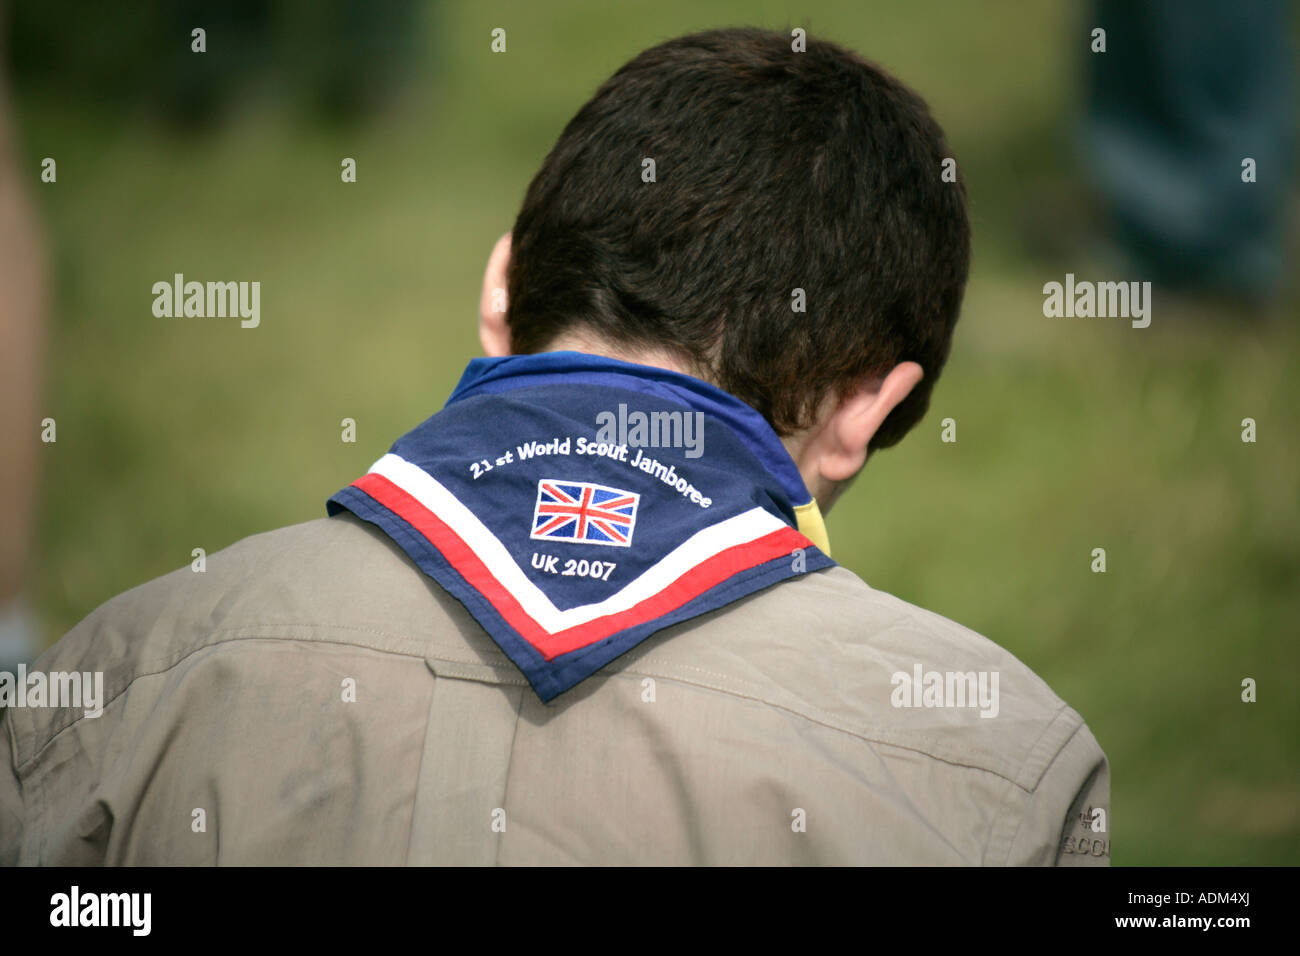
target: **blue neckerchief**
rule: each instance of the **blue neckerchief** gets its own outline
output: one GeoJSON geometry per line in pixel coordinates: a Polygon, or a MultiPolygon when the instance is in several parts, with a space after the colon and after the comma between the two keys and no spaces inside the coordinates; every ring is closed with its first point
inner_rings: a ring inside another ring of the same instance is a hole
{"type": "Polygon", "coordinates": [[[330,515],[346,509],[386,532],[420,568],[461,601],[547,702],[663,627],[718,609],[779,581],[835,564],[797,529],[796,509],[809,508],[810,497],[790,456],[770,426],[753,408],[711,385],[679,373],[572,351],[472,360],[443,410],[400,438],[367,474],[328,500],[330,515]]]}

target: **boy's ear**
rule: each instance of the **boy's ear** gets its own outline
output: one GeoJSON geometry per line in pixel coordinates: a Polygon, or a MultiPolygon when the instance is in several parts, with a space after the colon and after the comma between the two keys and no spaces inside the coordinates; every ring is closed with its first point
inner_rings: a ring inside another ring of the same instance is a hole
{"type": "Polygon", "coordinates": [[[923,379],[923,370],[916,362],[906,361],[893,368],[876,387],[865,386],[850,394],[829,418],[816,443],[817,469],[823,479],[835,483],[847,481],[864,466],[868,452],[867,446],[888,415],[912,390],[923,379]]]}
{"type": "Polygon", "coordinates": [[[511,233],[506,233],[497,241],[490,255],[484,275],[480,304],[479,336],[485,354],[491,358],[510,355],[510,336],[507,320],[507,290],[506,273],[510,257],[511,233]]]}

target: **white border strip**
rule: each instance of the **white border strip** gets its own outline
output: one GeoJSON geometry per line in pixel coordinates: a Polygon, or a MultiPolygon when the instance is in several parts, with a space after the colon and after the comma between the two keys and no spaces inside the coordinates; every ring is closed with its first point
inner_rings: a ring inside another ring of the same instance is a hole
{"type": "Polygon", "coordinates": [[[393,482],[445,522],[476,554],[489,571],[543,629],[553,634],[630,608],[661,591],[691,569],[728,548],[757,539],[788,526],[777,517],[757,507],[699,531],[622,589],[600,602],[560,611],[524,573],[502,543],[447,489],[419,467],[390,452],[377,461],[369,470],[393,482]]]}

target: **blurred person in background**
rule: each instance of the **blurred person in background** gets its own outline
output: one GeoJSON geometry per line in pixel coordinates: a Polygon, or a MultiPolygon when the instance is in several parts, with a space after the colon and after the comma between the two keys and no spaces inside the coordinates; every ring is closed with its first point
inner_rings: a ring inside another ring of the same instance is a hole
{"type": "Polygon", "coordinates": [[[12,34],[23,39],[12,51],[14,77],[51,90],[63,88],[80,97],[89,89],[104,109],[122,112],[142,107],[179,129],[199,129],[222,121],[246,98],[267,94],[290,101],[296,112],[343,123],[372,115],[398,98],[415,70],[421,32],[437,13],[437,4],[422,5],[413,0],[386,0],[382,3],[347,0],[144,0],[126,10],[92,0],[66,0],[57,4],[18,4],[12,11],[12,34]],[[196,55],[195,29],[202,29],[202,55],[196,55]]]}
{"type": "Polygon", "coordinates": [[[1082,129],[1084,161],[1103,198],[1111,248],[1099,251],[1114,269],[1130,270],[1169,291],[1210,295],[1253,311],[1275,302],[1284,282],[1288,215],[1292,213],[1294,95],[1288,5],[1282,0],[1095,0],[1088,29],[1105,29],[1105,50],[1085,54],[1085,113],[1082,129]]]}
{"type": "Polygon", "coordinates": [[[44,244],[28,194],[28,184],[37,180],[38,174],[20,169],[5,77],[4,7],[0,5],[0,440],[4,443],[0,453],[0,671],[13,671],[18,664],[30,662],[41,649],[37,623],[26,594],[31,574],[31,548],[39,470],[38,451],[43,446],[36,440],[43,417],[39,410],[46,301],[44,244]]]}

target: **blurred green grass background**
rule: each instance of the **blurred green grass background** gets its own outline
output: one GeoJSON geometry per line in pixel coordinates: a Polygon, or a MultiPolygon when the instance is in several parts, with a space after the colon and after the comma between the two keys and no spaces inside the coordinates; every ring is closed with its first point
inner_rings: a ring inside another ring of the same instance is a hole
{"type": "Polygon", "coordinates": [[[55,291],[44,414],[57,418],[58,444],[44,446],[35,597],[52,641],[108,598],[250,534],[324,515],[324,499],[366,469],[401,434],[439,408],[478,344],[475,325],[482,265],[559,130],[602,80],[635,52],[678,33],[721,25],[805,26],[877,60],[923,93],[946,129],[971,191],[976,263],[952,357],[925,421],[899,448],[878,455],[828,521],[836,557],[873,585],[983,632],[1025,661],[1085,717],[1112,762],[1114,864],[1300,862],[1297,638],[1300,634],[1300,310],[1291,298],[1279,323],[1247,324],[1155,303],[1151,328],[1133,331],[1124,320],[1044,319],[1041,284],[1088,271],[1088,261],[1044,251],[1041,235],[1070,239],[1087,225],[1070,134],[1077,112],[1077,61],[1088,31],[1065,2],[663,3],[440,4],[426,16],[426,66],[404,103],[359,128],[319,123],[270,96],[254,96],[220,128],[180,136],[144,115],[109,116],[94,94],[15,89],[26,168],[57,158],[58,184],[33,187],[52,245],[55,291]],[[151,285],[178,272],[195,279],[262,281],[262,327],[243,331],[235,320],[154,318],[151,285]],[[507,28],[508,53],[491,54],[489,31],[507,28]],[[357,158],[358,182],[340,183],[342,157],[357,158]],[[1258,703],[1240,702],[1242,678],[1258,680],[1258,703]],[[1106,548],[1108,573],[1090,573],[1092,548],[1106,548]],[[940,420],[956,419],[958,442],[940,443],[940,420]],[[357,420],[357,444],[340,442],[342,418],[357,420]],[[1240,441],[1242,418],[1258,421],[1258,443],[1240,441]]]}

